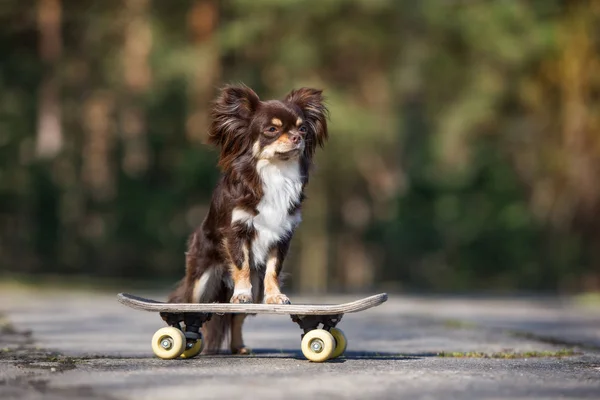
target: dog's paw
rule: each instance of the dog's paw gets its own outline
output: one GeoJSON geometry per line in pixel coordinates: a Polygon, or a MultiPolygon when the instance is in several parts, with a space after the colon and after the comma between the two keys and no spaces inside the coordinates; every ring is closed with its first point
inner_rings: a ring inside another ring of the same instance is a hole
{"type": "Polygon", "coordinates": [[[290,300],[289,299],[286,295],[282,294],[276,294],[272,295],[266,295],[265,298],[265,303],[268,304],[291,304],[290,300]]]}
{"type": "Polygon", "coordinates": [[[248,293],[241,292],[233,295],[230,301],[231,303],[242,304],[251,303],[253,302],[252,295],[248,293]]]}
{"type": "Polygon", "coordinates": [[[243,345],[240,347],[232,347],[231,350],[232,354],[237,355],[248,355],[252,354],[252,350],[249,348],[243,345]]]}

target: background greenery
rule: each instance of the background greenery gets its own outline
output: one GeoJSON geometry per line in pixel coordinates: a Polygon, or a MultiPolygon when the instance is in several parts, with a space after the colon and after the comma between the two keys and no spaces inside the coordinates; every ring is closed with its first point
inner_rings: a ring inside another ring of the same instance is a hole
{"type": "Polygon", "coordinates": [[[205,0],[5,0],[0,3],[0,273],[40,276],[56,275],[152,280],[168,286],[183,275],[185,238],[203,218],[216,177],[216,152],[204,144],[208,104],[224,82],[245,82],[264,98],[282,97],[295,86],[323,87],[331,113],[331,142],[318,154],[303,225],[295,238],[286,268],[292,288],[305,291],[345,291],[374,289],[447,291],[514,290],[584,291],[600,289],[600,0],[416,1],[372,0],[209,1],[205,0]]]}

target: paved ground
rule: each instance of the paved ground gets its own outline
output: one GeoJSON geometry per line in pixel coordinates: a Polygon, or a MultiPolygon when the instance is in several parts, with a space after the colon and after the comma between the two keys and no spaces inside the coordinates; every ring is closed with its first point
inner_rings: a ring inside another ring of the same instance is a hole
{"type": "MultiPolygon", "coordinates": [[[[552,299],[420,298],[391,295],[387,303],[371,310],[344,316],[341,326],[350,340],[346,357],[322,364],[308,363],[299,351],[300,331],[286,316],[256,316],[246,323],[246,342],[256,350],[253,356],[214,356],[185,360],[164,361],[153,357],[149,342],[154,331],[163,325],[157,314],[133,310],[118,304],[114,295],[71,291],[66,293],[1,289],[0,310],[5,319],[0,322],[0,399],[117,399],[234,398],[238,399],[323,398],[387,399],[470,398],[487,399],[520,398],[600,398],[600,309],[552,299]]],[[[357,297],[301,298],[295,295],[291,301],[336,303],[357,297]]],[[[160,299],[162,293],[137,293],[160,299]]]]}

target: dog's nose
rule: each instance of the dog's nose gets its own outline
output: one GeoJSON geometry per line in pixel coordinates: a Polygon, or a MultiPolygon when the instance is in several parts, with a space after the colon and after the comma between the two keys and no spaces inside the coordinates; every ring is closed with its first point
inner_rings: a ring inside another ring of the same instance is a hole
{"type": "Polygon", "coordinates": [[[302,139],[300,135],[298,134],[292,134],[290,135],[290,139],[294,144],[298,144],[300,143],[302,139]]]}

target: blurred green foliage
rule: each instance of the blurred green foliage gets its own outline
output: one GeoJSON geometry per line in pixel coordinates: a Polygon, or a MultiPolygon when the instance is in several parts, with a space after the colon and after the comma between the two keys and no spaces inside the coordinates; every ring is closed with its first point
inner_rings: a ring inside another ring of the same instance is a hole
{"type": "Polygon", "coordinates": [[[282,97],[295,86],[323,87],[331,113],[331,140],[319,154],[310,185],[305,217],[287,263],[292,288],[303,290],[366,290],[376,285],[396,289],[453,290],[587,290],[599,288],[600,192],[596,178],[600,169],[599,45],[600,7],[599,1],[533,0],[486,1],[300,0],[288,1],[130,0],[116,1],[21,0],[1,2],[0,14],[0,271],[29,274],[61,274],[163,280],[167,286],[182,275],[186,237],[202,219],[217,177],[216,152],[203,144],[209,103],[223,82],[245,82],[264,98],[282,97]]]}

